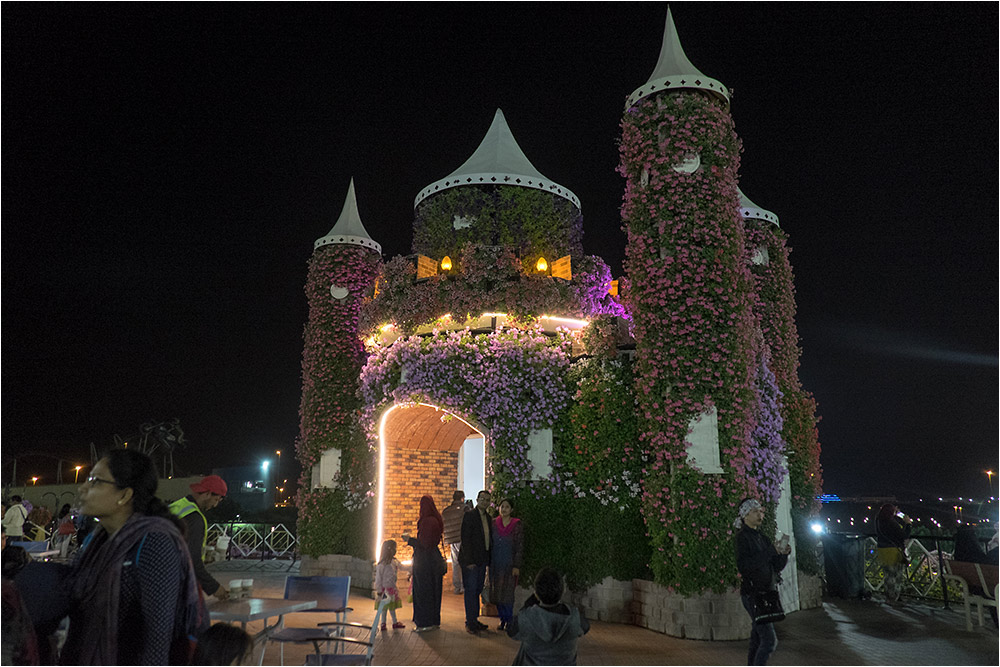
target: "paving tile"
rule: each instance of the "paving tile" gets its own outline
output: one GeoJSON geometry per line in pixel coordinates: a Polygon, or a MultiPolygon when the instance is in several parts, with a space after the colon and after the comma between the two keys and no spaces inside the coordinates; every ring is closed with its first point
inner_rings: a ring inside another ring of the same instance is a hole
{"type": "MultiPolygon", "coordinates": [[[[895,609],[877,602],[828,598],[820,609],[796,612],[777,625],[779,647],[769,662],[774,665],[997,665],[1000,661],[1000,648],[997,631],[992,627],[966,632],[961,608],[946,609],[916,602],[895,609]]],[[[412,608],[408,603],[396,613],[407,628],[379,633],[374,655],[376,665],[510,665],[518,649],[517,643],[495,630],[497,619],[483,618],[492,628],[478,637],[465,633],[463,597],[446,591],[442,601],[442,629],[426,633],[412,633],[412,608]]],[[[745,665],[747,641],[719,642],[677,639],[637,627],[591,621],[592,629],[579,643],[579,665],[745,665]]],[[[276,572],[253,572],[256,595],[281,597],[285,574],[276,572]]],[[[374,616],[373,600],[353,595],[350,620],[369,624],[374,616]]],[[[295,614],[285,619],[289,627],[310,627],[333,616],[324,614],[295,614]]],[[[285,649],[285,665],[303,665],[312,645],[290,645],[285,649]]],[[[267,648],[264,664],[278,665],[279,653],[276,644],[267,648]]],[[[259,622],[248,629],[261,629],[259,622]]]]}

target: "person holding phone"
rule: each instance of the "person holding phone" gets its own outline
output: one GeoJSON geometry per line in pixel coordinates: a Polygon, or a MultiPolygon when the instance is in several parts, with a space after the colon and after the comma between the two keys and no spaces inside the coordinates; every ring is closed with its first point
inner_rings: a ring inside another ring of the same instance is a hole
{"type": "Polygon", "coordinates": [[[913,521],[890,502],[882,505],[875,519],[877,542],[877,558],[884,574],[884,589],[887,601],[891,604],[897,604],[900,596],[900,582],[903,568],[908,563],[905,552],[905,541],[909,538],[913,521]]]}

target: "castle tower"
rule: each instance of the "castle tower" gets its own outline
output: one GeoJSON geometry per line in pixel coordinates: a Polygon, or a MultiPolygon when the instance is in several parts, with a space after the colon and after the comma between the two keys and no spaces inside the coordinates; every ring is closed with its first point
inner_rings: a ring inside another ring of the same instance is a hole
{"type": "Polygon", "coordinates": [[[458,257],[466,244],[509,247],[528,262],[539,257],[582,256],[582,218],[579,199],[572,191],[541,174],[521,150],[501,110],[497,109],[491,125],[480,145],[457,170],[422,189],[415,199],[413,252],[439,259],[444,256],[458,257]]]}
{"type": "MultiPolygon", "coordinates": [[[[365,359],[363,346],[358,334],[358,318],[363,303],[370,298],[381,266],[381,246],[370,238],[360,218],[352,178],[341,214],[329,233],[315,241],[305,288],[310,314],[305,330],[302,368],[303,387],[300,411],[300,436],[297,448],[303,471],[298,502],[300,539],[305,544],[312,542],[311,551],[322,553],[345,553],[345,544],[319,544],[330,532],[323,529],[321,517],[345,512],[345,508],[358,500],[349,497],[353,490],[366,491],[372,475],[371,462],[363,436],[358,427],[358,378],[365,359]]],[[[367,516],[358,521],[359,530],[343,534],[360,533],[372,522],[367,516]]],[[[359,534],[356,539],[366,541],[365,535],[359,534]]]]}
{"type": "Polygon", "coordinates": [[[785,446],[792,520],[796,539],[795,557],[798,568],[810,574],[818,573],[819,564],[814,541],[803,539],[810,535],[808,526],[810,518],[816,511],[816,497],[820,494],[822,482],[815,399],[802,388],[798,375],[801,352],[795,320],[794,278],[789,256],[788,240],[775,214],[755,204],[741,191],[740,212],[744,222],[747,252],[755,287],[754,309],[761,326],[763,343],[767,347],[770,367],[781,395],[780,408],[782,425],[781,436],[785,446]]]}
{"type": "Polygon", "coordinates": [[[627,179],[622,213],[627,235],[625,268],[629,284],[626,298],[632,310],[636,348],[635,376],[642,447],[647,458],[643,483],[644,514],[653,549],[651,568],[657,581],[687,595],[737,584],[730,526],[737,502],[755,486],[751,471],[755,400],[753,385],[756,357],[752,283],[746,259],[737,180],[740,146],[729,111],[729,93],[723,85],[696,69],[683,50],[669,9],[659,59],[649,80],[629,96],[622,124],[620,173],[627,179]]]}

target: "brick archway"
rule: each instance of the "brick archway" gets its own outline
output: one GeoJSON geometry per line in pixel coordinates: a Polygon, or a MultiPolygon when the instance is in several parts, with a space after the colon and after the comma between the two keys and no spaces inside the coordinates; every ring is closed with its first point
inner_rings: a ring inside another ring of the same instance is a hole
{"type": "Polygon", "coordinates": [[[432,495],[439,511],[449,504],[458,482],[459,452],[466,439],[478,435],[487,438],[488,432],[449,412],[427,404],[393,405],[383,414],[379,431],[379,460],[375,560],[383,540],[392,539],[397,541],[400,560],[409,560],[412,554],[410,549],[401,543],[400,534],[405,531],[415,535],[420,496],[432,495]]]}

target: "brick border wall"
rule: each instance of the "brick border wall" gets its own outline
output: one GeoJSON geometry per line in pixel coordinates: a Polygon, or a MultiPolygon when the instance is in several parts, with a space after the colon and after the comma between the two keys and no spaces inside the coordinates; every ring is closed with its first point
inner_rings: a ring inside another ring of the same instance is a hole
{"type": "Polygon", "coordinates": [[[422,495],[431,495],[439,511],[450,504],[453,493],[457,489],[458,451],[422,450],[395,447],[387,449],[386,453],[383,540],[394,539],[397,543],[397,558],[401,561],[411,560],[413,550],[401,542],[400,536],[405,530],[415,537],[417,520],[419,515],[419,500],[422,495]]]}

